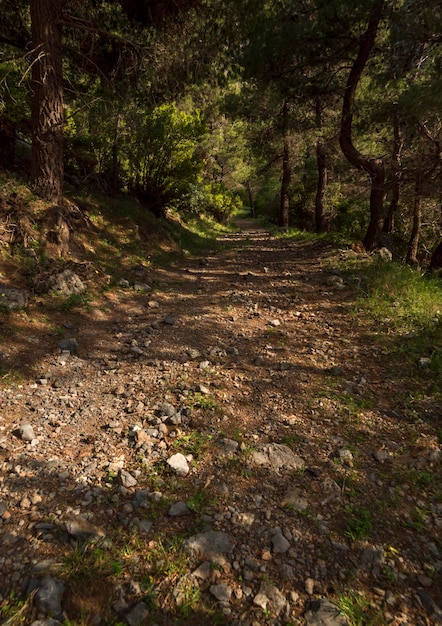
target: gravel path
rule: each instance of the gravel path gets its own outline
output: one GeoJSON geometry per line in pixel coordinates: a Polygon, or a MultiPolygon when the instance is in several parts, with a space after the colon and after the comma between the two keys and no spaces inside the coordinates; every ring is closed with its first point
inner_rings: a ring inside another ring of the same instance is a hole
{"type": "Polygon", "coordinates": [[[137,290],[132,289],[133,276],[93,302],[92,309],[59,313],[64,335],[56,340],[28,331],[7,347],[7,359],[32,364],[32,377],[0,389],[0,602],[2,623],[71,624],[329,624],[368,624],[421,625],[442,623],[442,500],[441,495],[440,404],[420,390],[421,403],[408,404],[413,378],[396,370],[369,320],[354,308],[359,285],[345,281],[337,268],[352,251],[340,251],[317,242],[305,243],[275,238],[245,221],[240,232],[226,236],[215,252],[160,270],[137,268],[137,290]]]}

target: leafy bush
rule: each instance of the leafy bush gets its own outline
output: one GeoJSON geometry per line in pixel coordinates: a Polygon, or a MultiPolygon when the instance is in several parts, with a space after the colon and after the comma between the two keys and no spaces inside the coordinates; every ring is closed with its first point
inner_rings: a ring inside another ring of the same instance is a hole
{"type": "Polygon", "coordinates": [[[219,183],[206,184],[200,183],[191,186],[188,193],[181,199],[180,206],[191,213],[209,215],[217,221],[222,223],[227,221],[236,213],[242,209],[242,202],[239,195],[230,192],[219,183]]]}
{"type": "Polygon", "coordinates": [[[178,198],[182,194],[187,192],[190,186],[196,182],[203,166],[203,162],[198,152],[199,142],[205,132],[205,126],[198,111],[188,113],[179,109],[175,103],[161,105],[148,112],[136,108],[129,112],[125,120],[123,156],[123,166],[126,170],[129,186],[147,197],[157,196],[166,199],[178,198]]]}

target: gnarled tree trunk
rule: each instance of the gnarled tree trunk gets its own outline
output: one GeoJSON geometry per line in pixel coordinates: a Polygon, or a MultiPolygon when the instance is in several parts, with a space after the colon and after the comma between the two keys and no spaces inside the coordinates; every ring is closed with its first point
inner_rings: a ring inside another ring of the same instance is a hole
{"type": "Polygon", "coordinates": [[[370,204],[370,219],[364,242],[365,250],[373,250],[376,246],[384,225],[385,168],[382,159],[369,157],[361,153],[354,145],[352,136],[353,112],[357,88],[375,42],[384,5],[384,0],[374,0],[372,7],[368,25],[366,30],[360,39],[359,50],[350,72],[347,82],[343,101],[340,130],[340,146],[345,156],[354,166],[367,172],[371,181],[370,204]]]}

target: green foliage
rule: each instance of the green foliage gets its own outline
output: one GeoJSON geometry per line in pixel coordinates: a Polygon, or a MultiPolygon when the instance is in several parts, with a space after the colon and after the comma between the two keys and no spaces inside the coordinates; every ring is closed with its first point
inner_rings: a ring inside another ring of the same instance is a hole
{"type": "Polygon", "coordinates": [[[384,262],[380,259],[367,266],[360,268],[356,275],[360,274],[360,278],[363,295],[360,299],[360,305],[366,309],[383,329],[390,331],[390,347],[404,358],[417,364],[422,359],[428,359],[428,368],[437,375],[442,374],[442,284],[439,278],[426,275],[420,271],[397,263],[384,262]]]}
{"type": "Polygon", "coordinates": [[[198,153],[199,142],[206,130],[199,110],[194,110],[190,113],[180,109],[174,102],[158,106],[149,112],[138,106],[132,106],[124,117],[122,164],[130,187],[137,189],[143,194],[163,194],[174,199],[185,192],[190,184],[195,183],[203,165],[198,153]]]}
{"type": "Polygon", "coordinates": [[[71,294],[68,296],[62,296],[58,294],[54,293],[52,294],[54,299],[55,307],[60,310],[64,312],[68,312],[76,308],[80,308],[84,307],[90,310],[92,298],[91,295],[85,292],[78,294],[71,294]]]}
{"type": "Polygon", "coordinates": [[[362,239],[368,222],[368,212],[366,207],[362,208],[360,206],[356,201],[349,198],[339,200],[334,206],[335,214],[333,222],[334,227],[338,232],[347,237],[357,239],[362,239]]]}
{"type": "MultiPolygon", "coordinates": [[[[25,58],[2,62],[0,62],[0,117],[4,117],[10,121],[18,123],[29,118],[30,112],[26,89],[23,88],[23,81],[26,85],[26,79],[28,67],[25,58]]],[[[11,50],[10,52],[11,57],[15,57],[11,50]]]]}
{"type": "Polygon", "coordinates": [[[374,608],[363,594],[362,594],[351,591],[348,593],[343,593],[339,596],[336,604],[340,612],[346,619],[349,625],[350,626],[380,626],[385,624],[384,620],[380,614],[377,614],[374,608]]]}
{"type": "Polygon", "coordinates": [[[212,437],[210,435],[196,431],[193,431],[187,434],[183,434],[174,440],[174,448],[183,454],[191,454],[196,459],[201,458],[202,454],[207,450],[210,445],[212,437]]]}
{"type": "Polygon", "coordinates": [[[208,184],[198,183],[190,186],[188,194],[184,196],[180,203],[184,210],[189,210],[193,213],[198,213],[207,214],[211,216],[220,223],[225,223],[242,209],[242,202],[238,194],[233,194],[220,183],[214,183],[208,184]]]}

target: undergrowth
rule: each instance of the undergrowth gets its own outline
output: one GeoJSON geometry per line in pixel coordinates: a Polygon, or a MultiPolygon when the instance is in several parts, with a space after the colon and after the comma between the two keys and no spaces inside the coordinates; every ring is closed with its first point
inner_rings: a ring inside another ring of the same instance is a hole
{"type": "Polygon", "coordinates": [[[382,340],[392,354],[396,355],[409,364],[426,368],[438,376],[442,375],[442,281],[438,277],[429,275],[417,269],[394,262],[385,262],[380,259],[371,260],[362,259],[346,270],[348,277],[359,287],[360,295],[357,301],[357,308],[366,311],[376,323],[382,335],[382,340]]]}

